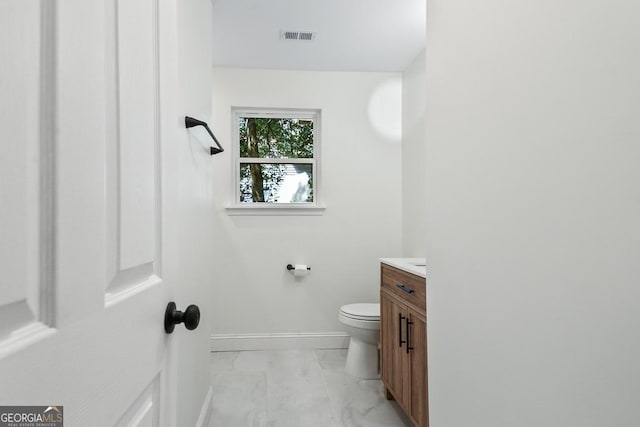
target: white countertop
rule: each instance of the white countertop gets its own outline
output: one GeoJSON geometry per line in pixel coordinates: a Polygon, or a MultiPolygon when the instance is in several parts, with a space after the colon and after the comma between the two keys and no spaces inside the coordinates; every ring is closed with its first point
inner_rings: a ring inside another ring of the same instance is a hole
{"type": "Polygon", "coordinates": [[[380,258],[381,262],[390,266],[395,267],[402,270],[407,272],[421,277],[426,278],[426,265],[425,258],[380,258]]]}

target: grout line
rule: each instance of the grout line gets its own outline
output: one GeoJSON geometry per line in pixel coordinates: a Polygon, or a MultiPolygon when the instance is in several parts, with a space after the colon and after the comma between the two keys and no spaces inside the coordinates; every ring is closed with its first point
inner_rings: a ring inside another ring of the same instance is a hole
{"type": "Polygon", "coordinates": [[[268,376],[266,371],[261,372],[264,380],[264,391],[265,389],[264,398],[264,425],[265,427],[269,425],[268,393],[269,389],[268,376]]]}

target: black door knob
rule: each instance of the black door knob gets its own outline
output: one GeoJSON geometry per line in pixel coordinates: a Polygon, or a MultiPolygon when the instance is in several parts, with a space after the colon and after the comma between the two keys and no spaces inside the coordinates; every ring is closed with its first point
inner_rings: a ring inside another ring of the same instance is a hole
{"type": "Polygon", "coordinates": [[[166,306],[164,323],[165,331],[169,334],[173,332],[176,324],[184,323],[185,327],[189,330],[193,330],[197,328],[200,318],[200,309],[195,305],[189,305],[184,312],[177,310],[175,302],[171,302],[166,306]]]}

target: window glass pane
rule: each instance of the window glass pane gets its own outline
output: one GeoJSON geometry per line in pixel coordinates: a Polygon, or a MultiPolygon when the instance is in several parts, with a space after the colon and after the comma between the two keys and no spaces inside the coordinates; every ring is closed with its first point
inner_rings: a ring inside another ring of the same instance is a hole
{"type": "Polygon", "coordinates": [[[276,203],[313,203],[313,172],[311,164],[254,164],[240,163],[240,202],[247,203],[263,202],[276,203]]]}
{"type": "Polygon", "coordinates": [[[313,121],[309,119],[287,118],[271,118],[239,117],[240,157],[269,158],[313,158],[313,121]]]}

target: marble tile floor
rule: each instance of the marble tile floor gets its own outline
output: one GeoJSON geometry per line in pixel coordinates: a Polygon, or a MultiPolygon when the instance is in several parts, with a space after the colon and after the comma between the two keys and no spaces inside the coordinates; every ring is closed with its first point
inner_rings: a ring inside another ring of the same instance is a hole
{"type": "Polygon", "coordinates": [[[395,402],[386,400],[383,393],[383,386],[379,380],[359,380],[344,373],[346,350],[293,350],[214,352],[211,356],[211,379],[213,387],[213,407],[209,427],[410,427],[411,423],[404,415],[395,402]]]}

